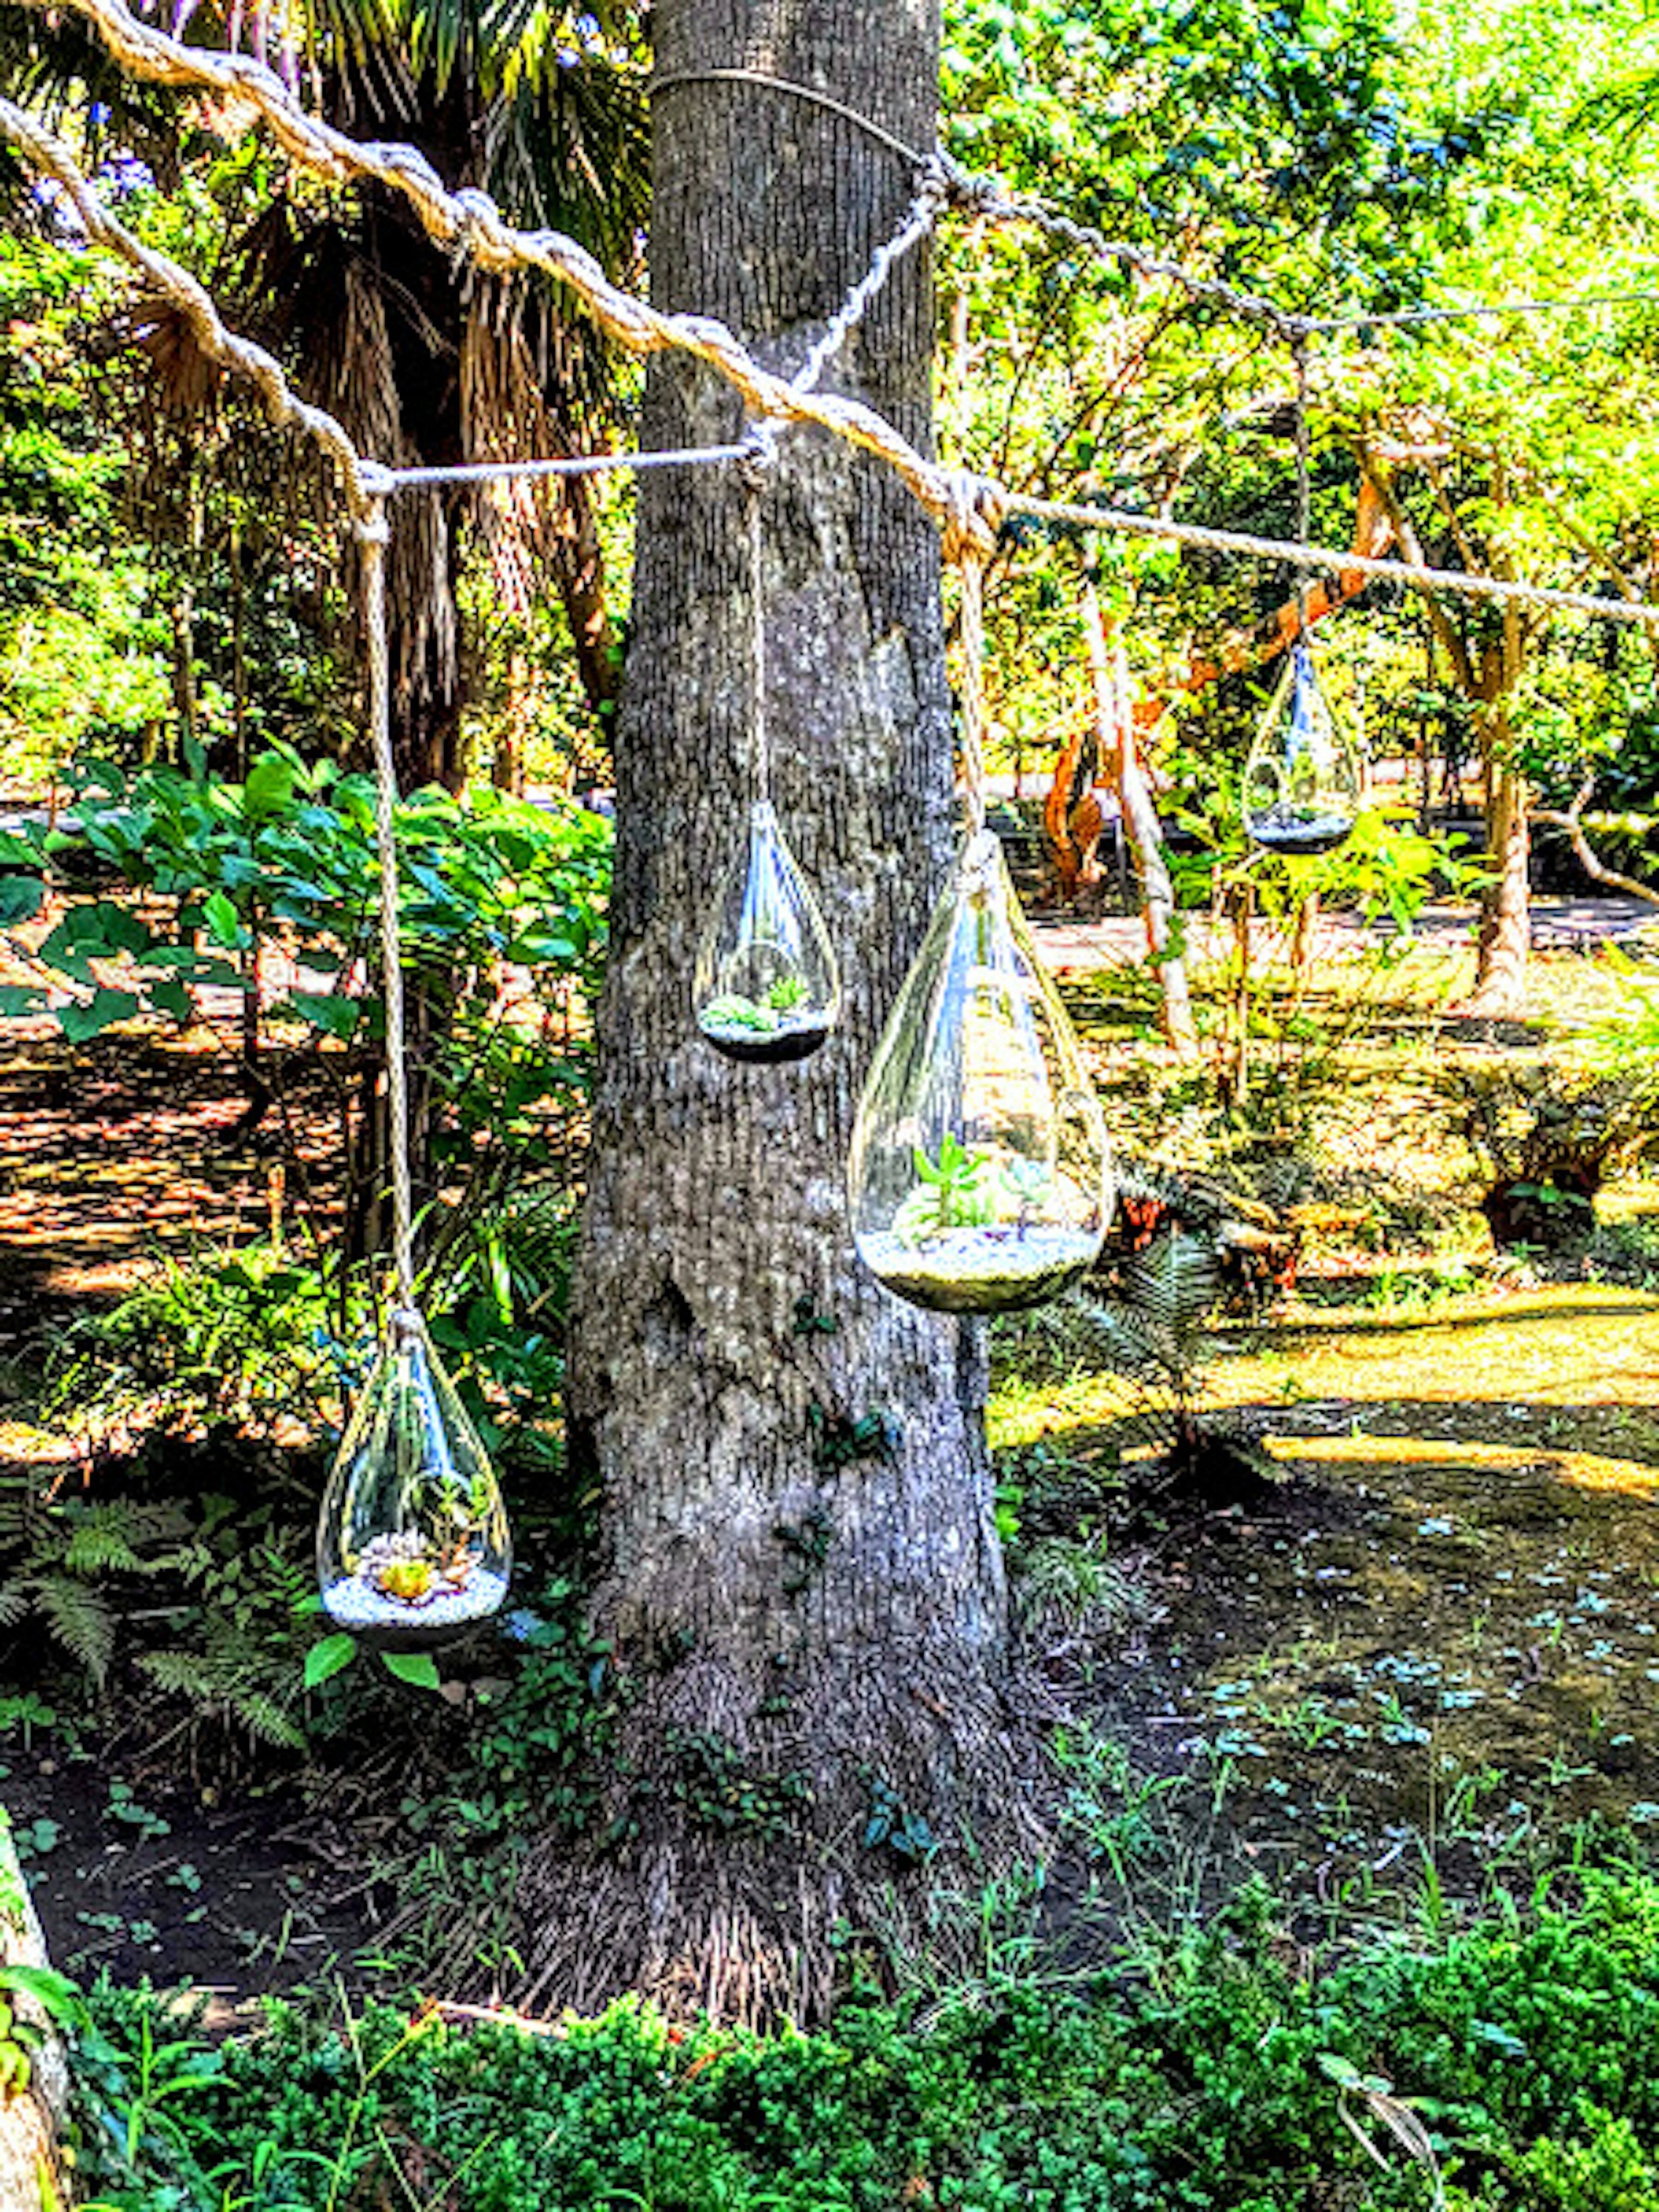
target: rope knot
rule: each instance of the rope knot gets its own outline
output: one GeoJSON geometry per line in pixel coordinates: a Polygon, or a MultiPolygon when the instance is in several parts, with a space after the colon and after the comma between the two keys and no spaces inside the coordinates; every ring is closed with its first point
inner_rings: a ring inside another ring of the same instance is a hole
{"type": "Polygon", "coordinates": [[[1009,507],[1009,496],[1005,489],[992,480],[970,472],[961,472],[949,478],[949,510],[943,529],[943,550],[946,561],[958,567],[987,562],[995,552],[1009,507]]]}
{"type": "Polygon", "coordinates": [[[733,465],[744,490],[757,495],[763,489],[769,472],[776,463],[780,425],[771,418],[752,422],[741,441],[741,454],[733,465]]]}
{"type": "Polygon", "coordinates": [[[1002,181],[995,173],[972,172],[941,153],[937,158],[937,165],[942,175],[946,204],[957,211],[972,217],[993,217],[1004,212],[1008,206],[1002,181]]]}
{"type": "Polygon", "coordinates": [[[361,546],[386,545],[390,542],[391,530],[385,503],[386,489],[369,481],[371,471],[376,478],[387,473],[371,464],[360,468],[358,483],[367,503],[353,515],[353,537],[361,546]]]}

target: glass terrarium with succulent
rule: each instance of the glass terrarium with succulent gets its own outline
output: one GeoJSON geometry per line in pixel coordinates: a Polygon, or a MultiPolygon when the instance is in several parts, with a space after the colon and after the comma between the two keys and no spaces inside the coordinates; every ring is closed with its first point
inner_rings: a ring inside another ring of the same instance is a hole
{"type": "Polygon", "coordinates": [[[385,1349],[356,1405],[331,1475],[319,1529],[319,1571],[323,1607],[334,1626],[386,1650],[417,1650],[449,1641],[500,1610],[511,1570],[510,1535],[499,1487],[482,1441],[430,1346],[418,1314],[402,1310],[392,1316],[385,1349]]]}
{"type": "Polygon", "coordinates": [[[817,902],[782,838],[773,807],[763,800],[752,806],[747,843],[721,890],[699,952],[694,988],[696,1018],[702,1036],[727,1058],[749,1063],[782,1063],[805,1059],[823,1043],[839,1015],[840,991],[837,967],[817,902]]]}
{"type": "Polygon", "coordinates": [[[917,1305],[949,1312],[985,1312],[1038,1304],[1085,1270],[1098,1255],[1112,1201],[1106,1129],[1068,1018],[1037,956],[994,836],[982,833],[966,848],[885,1028],[861,1097],[848,1164],[849,1208],[858,1255],[888,1290],[917,1305]]]}
{"type": "Polygon", "coordinates": [[[1364,800],[1364,766],[1358,745],[1330,702],[1307,637],[1294,641],[1246,763],[1242,805],[1248,836],[1260,849],[1295,860],[1317,857],[1340,847],[1352,830],[1364,800]]]}

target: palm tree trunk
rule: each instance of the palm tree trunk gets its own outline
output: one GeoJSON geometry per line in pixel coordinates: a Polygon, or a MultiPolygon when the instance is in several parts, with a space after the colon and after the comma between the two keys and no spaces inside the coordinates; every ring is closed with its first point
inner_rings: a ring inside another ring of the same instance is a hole
{"type": "MultiPolygon", "coordinates": [[[[714,885],[746,834],[750,592],[741,486],[728,471],[662,471],[642,487],[634,630],[617,756],[618,852],[589,1194],[572,1330],[568,1419],[572,1467],[604,1499],[595,1626],[611,1643],[629,1698],[609,1808],[624,1846],[602,1856],[545,1842],[526,1869],[532,1996],[591,2004],[629,1987],[729,2015],[817,2012],[830,1994],[832,1925],[907,1874],[903,1841],[960,1844],[969,1826],[993,1861],[1007,1831],[1009,1731],[1000,1698],[1006,1607],[981,1415],[985,1370],[978,1328],[900,1305],[858,1269],[844,1220],[843,1163],[861,1079],[953,848],[950,730],[934,530],[891,479],[828,441],[788,436],[763,492],[767,678],[779,812],[835,931],[848,1000],[843,1028],[817,1057],[788,1070],[733,1068],[698,1038],[690,1021],[691,963],[714,885]],[[858,1846],[877,1805],[901,1842],[858,1846]]],[[[698,81],[658,96],[652,297],[663,307],[718,313],[774,362],[794,364],[907,203],[915,179],[857,126],[763,88],[698,81]]],[[[939,0],[824,0],[786,19],[760,0],[658,0],[654,36],[661,78],[749,64],[828,92],[915,144],[933,142],[939,0]]],[[[899,271],[835,376],[919,438],[927,435],[932,301],[925,259],[899,271]]],[[[730,438],[740,425],[710,378],[664,359],[650,378],[646,442],[676,447],[730,438]]]]}

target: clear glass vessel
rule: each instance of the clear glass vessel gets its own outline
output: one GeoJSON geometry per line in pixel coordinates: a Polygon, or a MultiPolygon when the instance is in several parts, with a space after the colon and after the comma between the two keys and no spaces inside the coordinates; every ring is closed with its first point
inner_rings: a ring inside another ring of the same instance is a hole
{"type": "Polygon", "coordinates": [[[511,1573],[511,1538],[500,1488],[483,1445],[434,1352],[419,1314],[401,1309],[391,1314],[382,1351],[353,1411],[326,1486],[319,1527],[318,1567],[323,1607],[332,1625],[380,1649],[405,1651],[430,1649],[454,1639],[500,1610],[511,1573]]]}
{"type": "Polygon", "coordinates": [[[1359,750],[1334,713],[1321,681],[1310,642],[1303,635],[1293,645],[1248,758],[1243,788],[1243,823],[1253,843],[1266,850],[1294,857],[1315,857],[1340,847],[1353,828],[1363,802],[1365,775],[1359,750]]]}
{"type": "Polygon", "coordinates": [[[824,1042],[840,1012],[839,970],[817,902],[787,845],[770,802],[753,803],[745,846],[722,885],[696,963],[693,993],[697,1024],[705,1039],[728,1058],[748,1063],[784,1063],[805,1059],[824,1042]]]}
{"type": "Polygon", "coordinates": [[[918,1305],[940,1310],[981,1313],[1039,1304],[1086,1270],[1099,1254],[1114,1200],[1106,1127],[1071,1022],[1037,955],[994,835],[983,831],[969,840],[886,1024],[861,1097],[848,1163],[848,1205],[858,1255],[889,1290],[918,1305]]]}

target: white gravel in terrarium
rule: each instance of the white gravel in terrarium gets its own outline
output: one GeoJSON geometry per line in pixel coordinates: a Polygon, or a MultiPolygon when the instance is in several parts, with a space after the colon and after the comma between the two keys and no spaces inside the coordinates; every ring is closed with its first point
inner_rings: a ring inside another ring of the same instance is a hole
{"type": "Polygon", "coordinates": [[[483,1567],[475,1568],[462,1584],[441,1582],[417,1600],[393,1597],[361,1572],[340,1578],[322,1590],[324,1608],[337,1628],[358,1635],[395,1631],[401,1634],[422,1637],[457,1630],[489,1617],[501,1607],[508,1587],[507,1577],[483,1567]]]}
{"type": "Polygon", "coordinates": [[[971,1227],[945,1231],[910,1244],[890,1232],[869,1233],[856,1240],[860,1260],[890,1291],[928,1307],[959,1312],[992,1311],[1040,1303],[1090,1266],[1100,1248],[1098,1234],[1062,1227],[1032,1224],[1023,1229],[971,1227]]]}

